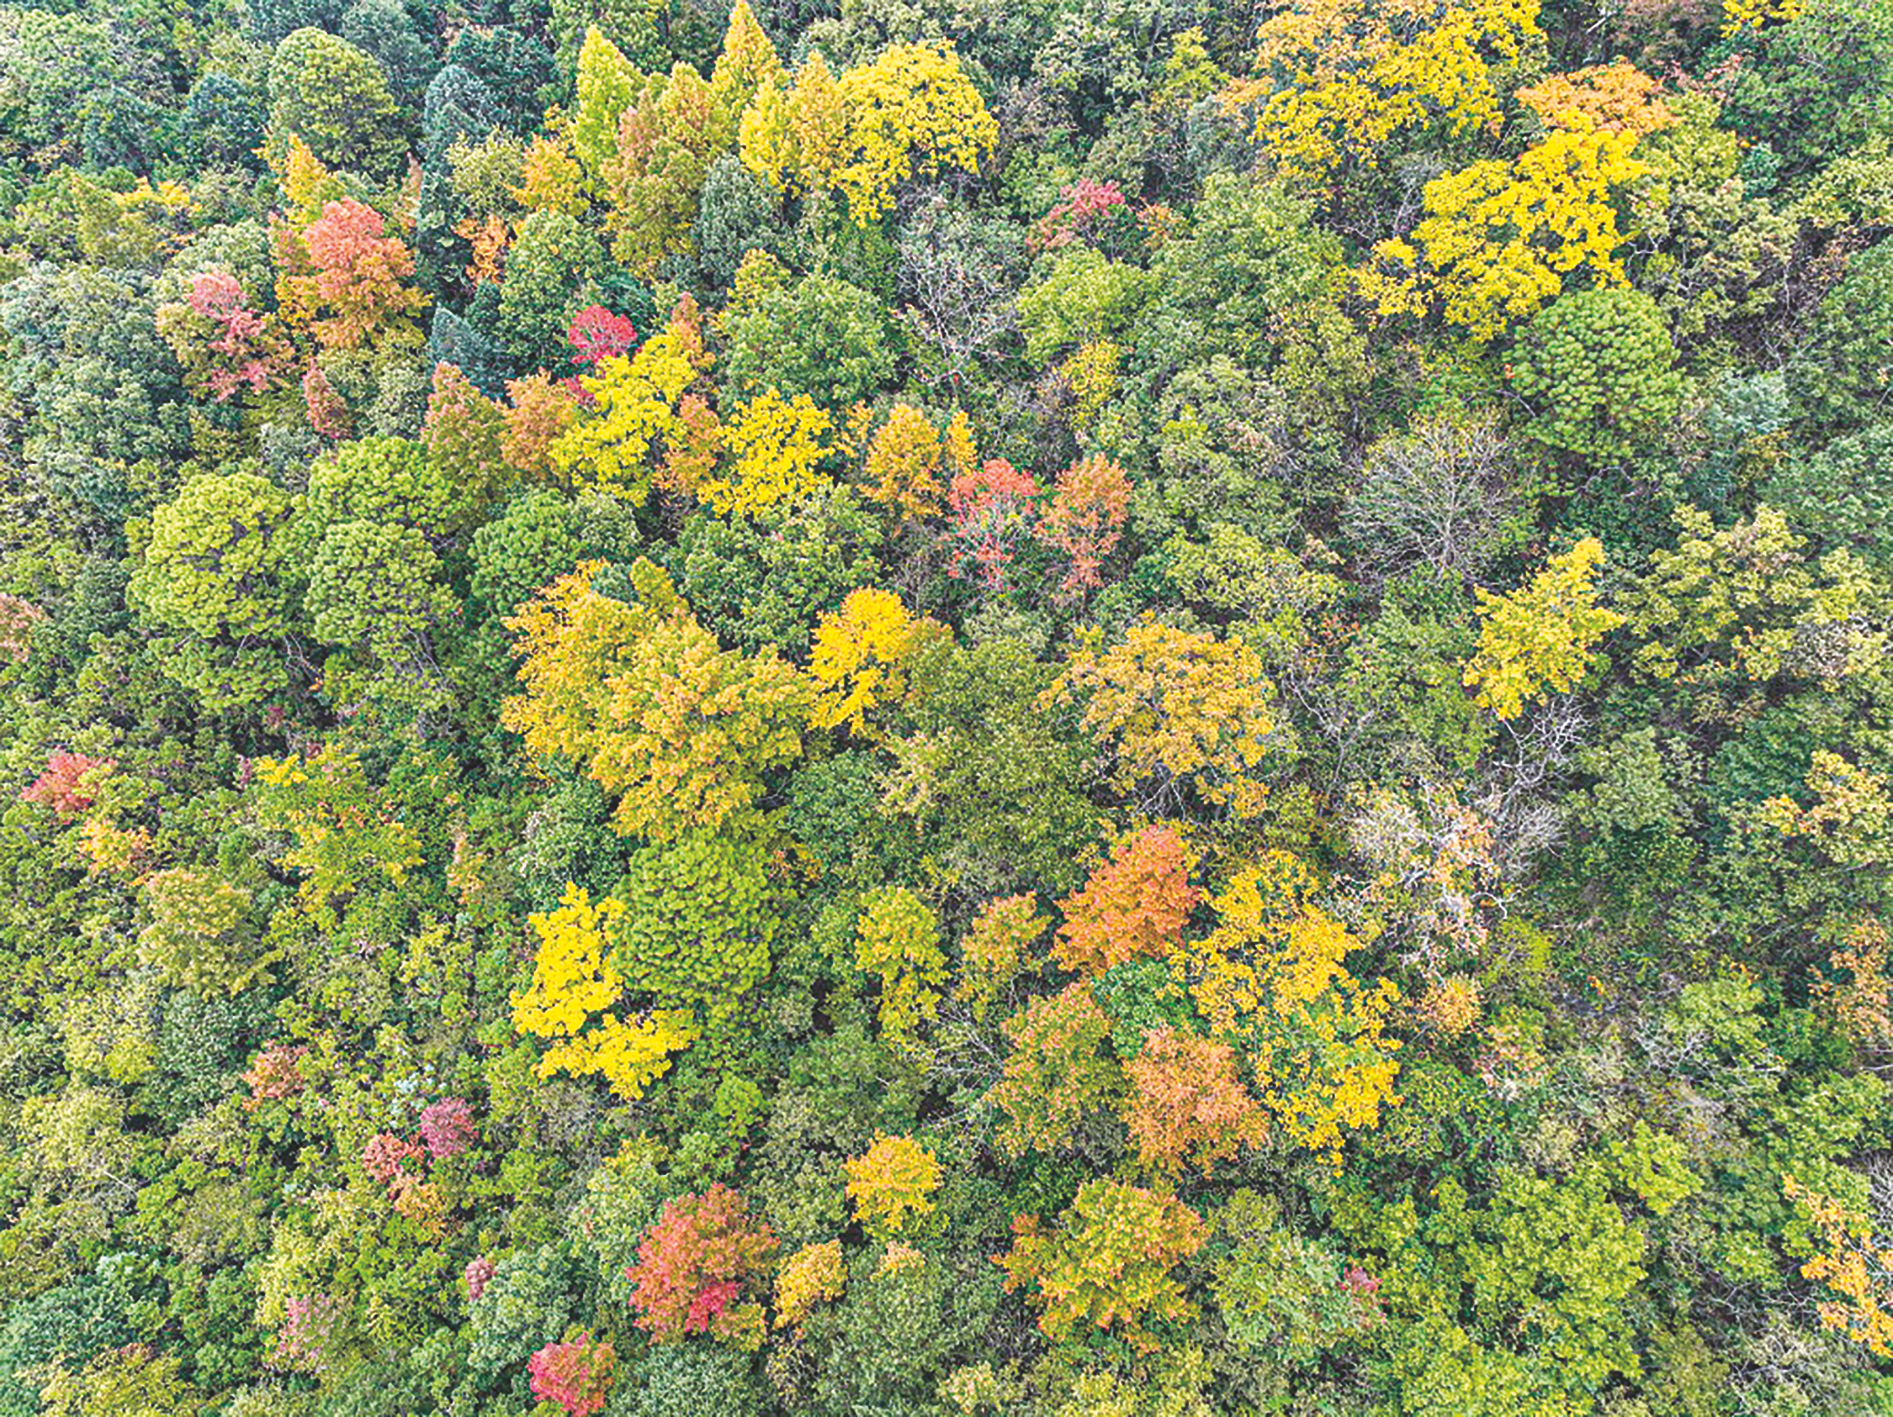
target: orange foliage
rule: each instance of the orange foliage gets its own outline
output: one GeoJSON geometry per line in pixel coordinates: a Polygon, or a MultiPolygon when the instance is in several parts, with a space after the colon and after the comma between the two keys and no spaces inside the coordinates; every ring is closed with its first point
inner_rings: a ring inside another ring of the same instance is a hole
{"type": "Polygon", "coordinates": [[[1239,1080],[1235,1050],[1221,1042],[1167,1026],[1147,1033],[1140,1054],[1124,1067],[1131,1086],[1124,1105],[1124,1117],[1143,1166],[1176,1174],[1185,1163],[1207,1171],[1216,1158],[1233,1158],[1242,1145],[1258,1146],[1268,1137],[1268,1125],[1258,1103],[1239,1080]]]}
{"type": "Polygon", "coordinates": [[[1069,1141],[1083,1116],[1107,1102],[1121,1082],[1118,1067],[1101,1053],[1111,1027],[1086,982],[1080,981],[1050,997],[1036,999],[1002,1027],[1011,1046],[1002,1078],[988,1096],[1009,1117],[999,1134],[1000,1143],[1017,1155],[1034,1148],[1049,1152],[1069,1141]]]}
{"type": "Polygon", "coordinates": [[[1053,952],[1061,965],[1074,972],[1095,974],[1136,957],[1164,958],[1181,940],[1183,926],[1201,893],[1188,882],[1194,859],[1175,826],[1153,825],[1118,844],[1109,861],[1097,868],[1081,889],[1059,904],[1066,917],[1053,952]]]}

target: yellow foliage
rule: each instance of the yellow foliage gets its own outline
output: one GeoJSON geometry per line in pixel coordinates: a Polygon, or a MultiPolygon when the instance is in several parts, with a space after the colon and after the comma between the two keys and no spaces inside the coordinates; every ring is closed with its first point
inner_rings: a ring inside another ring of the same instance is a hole
{"type": "Polygon", "coordinates": [[[1361,945],[1338,921],[1307,899],[1315,882],[1305,866],[1287,853],[1271,852],[1258,864],[1238,873],[1211,903],[1221,923],[1204,941],[1187,945],[1171,957],[1172,973],[1210,1023],[1212,1035],[1244,1048],[1250,1057],[1264,1102],[1289,1138],[1337,1166],[1347,1132],[1378,1126],[1381,1108],[1400,1102],[1393,1090],[1400,1066],[1392,1059],[1399,1042],[1382,1036],[1399,996],[1391,981],[1363,985],[1348,972],[1344,960],[1361,945]]]}
{"type": "Polygon", "coordinates": [[[888,508],[902,519],[928,516],[939,510],[942,490],[938,477],[944,449],[933,425],[921,411],[905,403],[895,403],[884,426],[876,432],[870,444],[865,469],[867,484],[863,489],[866,496],[888,508]]]}
{"type": "Polygon", "coordinates": [[[817,691],[810,722],[821,728],[848,726],[857,733],[866,733],[865,713],[878,706],[905,697],[908,685],[904,667],[911,654],[928,639],[941,634],[942,627],[929,619],[913,619],[895,594],[875,588],[859,588],[845,597],[839,616],[824,614],[814,636],[809,672],[817,691]]]}
{"type": "Polygon", "coordinates": [[[1596,284],[1621,285],[1625,278],[1619,251],[1627,237],[1618,227],[1612,190],[1650,171],[1630,154],[1642,135],[1673,125],[1675,115],[1653,98],[1656,84],[1625,64],[1555,77],[1521,93],[1551,131],[1512,162],[1485,160],[1432,180],[1423,191],[1424,215],[1410,240],[1392,239],[1376,243],[1376,264],[1356,273],[1361,289],[1383,313],[1420,315],[1437,302],[1446,321],[1464,327],[1477,340],[1493,339],[1511,322],[1528,318],[1559,294],[1569,276],[1582,270],[1596,284]]]}
{"type": "Polygon", "coordinates": [[[837,1300],[845,1291],[847,1276],[839,1240],[805,1246],[786,1260],[777,1281],[775,1328],[792,1327],[798,1332],[817,1302],[837,1300]]]}
{"type": "Polygon", "coordinates": [[[616,1012],[625,984],[608,959],[609,931],[626,913],[623,903],[606,897],[594,906],[583,888],[569,884],[557,910],[528,918],[540,941],[533,979],[526,991],[512,995],[514,1027],[541,1038],[558,1040],[540,1062],[539,1076],[602,1074],[622,1097],[633,1099],[668,1068],[671,1055],[691,1044],[699,1033],[690,1010],[662,1009],[621,1019],[616,1012]]]}
{"type": "Polygon", "coordinates": [[[1724,21],[1721,32],[1726,38],[1745,28],[1759,28],[1771,22],[1787,23],[1799,18],[1806,8],[1806,0],[1723,0],[1724,21]]]}
{"type": "Polygon", "coordinates": [[[831,417],[802,393],[786,402],[772,386],[747,404],[722,431],[722,440],[734,455],[734,464],[725,475],[703,479],[696,488],[697,496],[720,514],[739,513],[753,515],[808,496],[828,485],[828,479],[815,469],[828,450],[821,439],[832,427],[831,417]]]}
{"type": "Polygon", "coordinates": [[[879,1135],[867,1152],[846,1162],[848,1198],[854,1203],[856,1219],[873,1233],[900,1232],[911,1213],[917,1217],[935,1209],[929,1196],[941,1185],[942,1173],[934,1152],[910,1138],[879,1135]]]}
{"type": "Polygon", "coordinates": [[[899,1047],[915,1046],[914,1030],[922,1020],[930,1020],[936,1016],[940,986],[946,978],[946,960],[939,946],[940,935],[938,915],[904,887],[889,887],[864,895],[856,932],[856,964],[863,972],[877,976],[881,983],[879,1021],[883,1038],[899,1047]]]}
{"type": "Polygon", "coordinates": [[[1822,1283],[1836,1298],[1817,1304],[1823,1327],[1841,1333],[1879,1358],[1893,1358],[1893,1251],[1876,1245],[1868,1217],[1850,1212],[1841,1202],[1814,1192],[1791,1176],[1782,1178],[1784,1196],[1805,1208],[1821,1235],[1825,1248],[1802,1266],[1802,1276],[1822,1283]]]}
{"type": "Polygon", "coordinates": [[[845,195],[852,220],[865,225],[883,217],[897,187],[912,176],[936,176],[945,166],[973,170],[996,143],[998,127],[948,45],[908,44],[892,45],[870,64],[846,71],[837,81],[817,53],[798,73],[792,90],[772,74],[760,82],[738,128],[740,158],[752,173],[780,192],[807,193],[835,187],[845,195]]]}
{"type": "Polygon", "coordinates": [[[517,633],[524,693],[505,702],[501,718],[535,756],[566,756],[585,764],[594,781],[622,794],[614,819],[619,830],[666,842],[694,830],[714,831],[751,813],[762,792],[761,773],[798,755],[812,690],[803,676],[770,649],[752,657],[721,649],[660,569],[641,559],[631,572],[639,603],[633,606],[598,593],[591,584],[602,563],[588,562],[543,590],[506,624],[517,633]]]}
{"type": "Polygon", "coordinates": [[[547,451],[553,466],[573,489],[592,489],[635,503],[642,503],[649,493],[653,472],[650,455],[654,441],[677,430],[677,402],[699,372],[676,334],[668,331],[647,341],[633,356],[617,356],[602,362],[594,375],[581,376],[581,383],[594,400],[593,411],[560,436],[547,451]]]}
{"type": "Polygon", "coordinates": [[[1089,427],[1117,387],[1119,366],[1124,352],[1121,346],[1110,340],[1092,340],[1081,345],[1062,365],[1062,371],[1075,397],[1074,423],[1081,428],[1089,427]]]}
{"type": "Polygon", "coordinates": [[[1478,690],[1477,702],[1505,720],[1517,717],[1526,703],[1546,698],[1548,691],[1569,692],[1589,669],[1599,639],[1624,621],[1623,615],[1599,605],[1591,577],[1605,556],[1597,538],[1586,538],[1564,554],[1553,557],[1528,585],[1503,597],[1478,588],[1482,623],[1478,649],[1464,671],[1464,684],[1478,690]]]}
{"type": "Polygon", "coordinates": [[[1416,0],[1372,5],[1363,0],[1290,0],[1261,24],[1253,77],[1233,85],[1223,96],[1228,110],[1261,103],[1255,135],[1286,172],[1324,180],[1345,163],[1359,163],[1400,132],[1439,123],[1461,136],[1479,129],[1496,134],[1501,120],[1497,84],[1531,41],[1541,40],[1537,0],[1476,0],[1463,4],[1416,0]],[[1291,74],[1294,82],[1277,88],[1279,72],[1291,74]]]}
{"type": "Polygon", "coordinates": [[[1619,60],[1614,63],[1551,76],[1537,84],[1517,90],[1516,98],[1537,113],[1548,129],[1575,132],[1606,131],[1640,137],[1674,126],[1677,116],[1657,97],[1661,85],[1626,61],[1619,60]]]}
{"type": "Polygon", "coordinates": [[[1204,799],[1246,816],[1260,809],[1266,789],[1248,774],[1260,762],[1273,722],[1266,706],[1262,660],[1238,638],[1223,640],[1210,633],[1183,631],[1158,623],[1147,613],[1118,646],[1099,654],[1094,644],[1081,645],[1042,702],[1048,705],[1084,697],[1083,726],[1117,751],[1113,785],[1127,794],[1149,786],[1152,800],[1144,805],[1169,812],[1184,780],[1193,781],[1204,799]]]}

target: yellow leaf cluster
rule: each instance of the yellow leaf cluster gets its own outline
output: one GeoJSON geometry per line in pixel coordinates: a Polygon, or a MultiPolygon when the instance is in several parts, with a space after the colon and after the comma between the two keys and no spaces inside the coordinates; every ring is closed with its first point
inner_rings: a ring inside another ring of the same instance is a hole
{"type": "Polygon", "coordinates": [[[893,44],[871,63],[846,71],[836,80],[818,54],[798,71],[792,88],[773,75],[761,83],[739,126],[739,153],[748,170],[777,190],[801,194],[835,188],[844,194],[852,220],[864,225],[878,220],[887,212],[895,189],[912,176],[933,176],[949,166],[973,171],[997,143],[997,125],[948,44],[893,44]]]}
{"type": "Polygon", "coordinates": [[[618,1010],[625,984],[608,959],[609,931],[626,913],[623,903],[606,897],[593,906],[585,889],[569,884],[558,909],[528,918],[540,942],[531,985],[511,998],[515,1028],[555,1042],[539,1064],[539,1076],[601,1074],[623,1098],[634,1099],[668,1068],[671,1055],[693,1043],[699,1031],[690,1010],[664,1009],[621,1017],[618,1010]]]}
{"type": "Polygon", "coordinates": [[[1419,0],[1370,5],[1363,0],[1289,0],[1261,25],[1253,77],[1235,84],[1223,94],[1227,109],[1262,104],[1254,135],[1287,172],[1324,180],[1344,164],[1361,162],[1399,133],[1437,123],[1460,135],[1477,130],[1497,132],[1501,119],[1497,84],[1528,43],[1541,39],[1537,0],[1473,0],[1465,5],[1419,0]],[[1277,86],[1283,72],[1293,77],[1290,84],[1277,86]]]}
{"type": "Polygon", "coordinates": [[[930,1198],[941,1182],[942,1172],[934,1152],[910,1138],[879,1135],[867,1152],[846,1162],[847,1196],[854,1204],[856,1219],[875,1234],[901,1231],[911,1212],[916,1218],[935,1209],[930,1198]]]}
{"type": "Polygon", "coordinates": [[[909,687],[905,667],[915,650],[943,629],[933,620],[913,618],[896,595],[882,589],[865,587],[854,590],[844,599],[839,615],[824,614],[814,634],[808,673],[817,690],[810,721],[819,728],[849,727],[857,733],[867,733],[865,714],[877,706],[904,698],[909,687]]]}
{"type": "Polygon", "coordinates": [[[936,1016],[940,986],[947,976],[946,963],[941,947],[938,915],[904,887],[889,887],[864,895],[856,933],[856,962],[859,969],[880,979],[881,989],[878,1017],[883,1037],[898,1046],[913,1046],[918,1023],[936,1016]]]}
{"type": "Polygon", "coordinates": [[[777,1280],[775,1328],[792,1327],[798,1332],[817,1302],[837,1300],[845,1291],[847,1277],[840,1240],[804,1246],[786,1260],[777,1280]]]}
{"type": "Polygon", "coordinates": [[[1264,1102],[1290,1140],[1337,1165],[1348,1132],[1377,1127],[1382,1107],[1396,1105],[1397,1041],[1384,1037],[1384,1027],[1399,998],[1391,981],[1363,985],[1348,972],[1344,959],[1361,945],[1338,921],[1307,898],[1315,882],[1305,866],[1287,853],[1273,852],[1236,875],[1212,903],[1221,923],[1211,935],[1171,956],[1172,973],[1210,1023],[1212,1035],[1247,1050],[1264,1102]]]}
{"type": "Polygon", "coordinates": [[[700,346],[696,349],[674,325],[645,342],[633,356],[619,356],[603,361],[593,375],[581,376],[581,384],[595,401],[591,412],[558,437],[547,451],[552,465],[573,490],[592,489],[639,505],[648,497],[653,474],[651,455],[653,443],[678,431],[678,401],[701,371],[700,346]]]}
{"type": "Polygon", "coordinates": [[[1179,630],[1159,623],[1149,614],[1127,631],[1124,641],[1101,654],[1092,644],[1079,647],[1043,701],[1048,704],[1084,698],[1083,725],[1103,743],[1117,750],[1113,784],[1126,794],[1149,788],[1151,810],[1173,808],[1182,783],[1189,780],[1206,801],[1246,816],[1260,809],[1266,789],[1249,774],[1261,760],[1273,722],[1266,703],[1262,660],[1238,638],[1220,639],[1210,633],[1179,630]]]}
{"type": "Polygon", "coordinates": [[[714,831],[750,812],[762,793],[762,773],[798,755],[813,690],[807,680],[772,649],[753,656],[722,650],[661,570],[642,559],[631,572],[640,602],[634,606],[600,594],[591,584],[603,563],[588,562],[548,586],[507,623],[518,635],[523,694],[508,700],[501,711],[504,725],[523,736],[529,753],[578,759],[601,786],[622,793],[614,819],[618,828],[662,843],[694,830],[714,831]]]}
{"type": "MultiPolygon", "coordinates": [[[[865,466],[865,495],[901,519],[928,516],[938,511],[943,491],[938,477],[944,450],[939,435],[923,412],[903,402],[894,405],[885,424],[872,437],[865,466]]],[[[960,430],[970,444],[971,434],[960,430]]]]}
{"type": "Polygon", "coordinates": [[[1605,556],[1597,538],[1584,538],[1565,554],[1554,556],[1527,586],[1501,597],[1479,587],[1481,630],[1478,648],[1464,670],[1464,684],[1477,690],[1477,704],[1491,708],[1500,719],[1516,718],[1526,703],[1543,699],[1550,692],[1569,692],[1590,668],[1597,642],[1625,620],[1621,614],[1599,605],[1591,577],[1605,556]]]}
{"type": "Polygon", "coordinates": [[[1806,9],[1806,0],[1723,0],[1722,6],[1724,21],[1721,32],[1725,36],[1731,36],[1746,28],[1758,29],[1771,22],[1789,23],[1800,17],[1806,9]]]}
{"type": "Polygon", "coordinates": [[[832,429],[832,417],[802,393],[786,401],[773,386],[751,401],[721,431],[723,442],[734,456],[734,464],[722,475],[702,479],[696,487],[697,496],[721,515],[764,513],[784,503],[803,499],[828,485],[828,480],[816,467],[829,451],[822,438],[832,429]]]}
{"type": "Polygon", "coordinates": [[[1375,244],[1376,263],[1356,273],[1360,288],[1384,314],[1422,315],[1437,302],[1444,318],[1483,342],[1500,334],[1510,322],[1528,318],[1559,295],[1567,279],[1581,270],[1594,284],[1621,285],[1626,278],[1619,252],[1627,237],[1618,227],[1612,191],[1650,171],[1630,154],[1642,135],[1673,125],[1675,116],[1653,97],[1656,85],[1626,64],[1555,77],[1519,95],[1537,110],[1550,132],[1512,161],[1484,160],[1430,181],[1423,190],[1424,215],[1409,240],[1391,239],[1375,244]]]}
{"type": "Polygon", "coordinates": [[[1816,1305],[1824,1327],[1841,1333],[1879,1358],[1893,1358],[1893,1251],[1876,1245],[1867,1217],[1850,1212],[1841,1202],[1813,1191],[1789,1175],[1782,1180],[1784,1196],[1805,1208],[1822,1237],[1825,1249],[1802,1265],[1803,1276],[1822,1283],[1836,1298],[1816,1305]]]}

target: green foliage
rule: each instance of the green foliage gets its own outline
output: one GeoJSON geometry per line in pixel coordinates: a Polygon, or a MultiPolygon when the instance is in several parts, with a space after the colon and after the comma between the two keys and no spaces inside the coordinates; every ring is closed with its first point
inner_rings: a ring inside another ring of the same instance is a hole
{"type": "Polygon", "coordinates": [[[352,167],[375,179],[387,179],[405,148],[395,121],[397,110],[383,67],[344,38],[314,28],[301,28],[286,36],[277,46],[267,71],[272,145],[286,148],[290,135],[301,138],[319,160],[332,167],[352,167]]]}
{"type": "Polygon", "coordinates": [[[1524,430],[1546,446],[1599,461],[1621,460],[1655,439],[1679,408],[1683,385],[1669,332],[1653,300],[1637,291],[1608,288],[1565,294],[1537,315],[1521,338],[1512,377],[1515,389],[1536,410],[1524,430]]]}
{"type": "Polygon", "coordinates": [[[900,348],[880,301],[860,288],[834,276],[813,273],[785,287],[768,290],[753,301],[742,302],[724,315],[723,326],[729,345],[722,371],[730,386],[750,395],[773,386],[786,401],[805,394],[820,407],[839,412],[877,392],[892,372],[900,348]]]}

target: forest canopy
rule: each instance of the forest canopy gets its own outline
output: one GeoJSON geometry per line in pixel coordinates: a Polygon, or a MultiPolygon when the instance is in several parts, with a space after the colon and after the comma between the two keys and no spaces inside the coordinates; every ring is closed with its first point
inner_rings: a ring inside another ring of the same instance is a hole
{"type": "Polygon", "coordinates": [[[0,9],[0,1417],[1874,1417],[1893,1402],[1893,0],[1283,0],[1237,8],[1183,0],[169,0],[0,9]]]}

